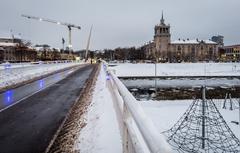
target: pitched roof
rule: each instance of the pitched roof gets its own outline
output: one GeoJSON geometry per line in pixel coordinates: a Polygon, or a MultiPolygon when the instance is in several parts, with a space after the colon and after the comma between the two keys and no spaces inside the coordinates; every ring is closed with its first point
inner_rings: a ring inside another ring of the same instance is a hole
{"type": "Polygon", "coordinates": [[[171,44],[198,44],[202,43],[209,44],[217,44],[217,43],[210,40],[199,40],[195,39],[191,40],[187,39],[188,40],[180,39],[178,40],[172,41],[171,44]]]}

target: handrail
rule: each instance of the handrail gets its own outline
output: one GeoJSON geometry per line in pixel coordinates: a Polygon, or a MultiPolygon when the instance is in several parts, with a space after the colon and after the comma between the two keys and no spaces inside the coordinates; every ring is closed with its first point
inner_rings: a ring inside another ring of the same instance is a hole
{"type": "MultiPolygon", "coordinates": [[[[157,130],[153,123],[147,116],[141,106],[133,96],[124,85],[117,77],[114,73],[110,71],[109,74],[114,82],[117,88],[119,93],[123,99],[124,105],[129,112],[129,113],[136,124],[137,127],[147,146],[151,153],[171,153],[172,151],[171,147],[170,146],[167,142],[163,135],[157,130]]],[[[124,119],[125,124],[128,124],[127,119],[124,119]]],[[[127,128],[131,127],[131,125],[128,125],[127,128]]],[[[129,129],[130,132],[133,129],[129,129]]]]}

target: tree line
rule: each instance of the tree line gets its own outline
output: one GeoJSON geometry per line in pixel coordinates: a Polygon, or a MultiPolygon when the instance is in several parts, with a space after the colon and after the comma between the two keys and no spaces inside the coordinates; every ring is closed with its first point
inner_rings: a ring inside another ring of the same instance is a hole
{"type": "Polygon", "coordinates": [[[105,50],[95,52],[95,56],[98,58],[100,58],[108,61],[112,60],[111,61],[117,60],[125,62],[123,61],[127,60],[135,61],[140,60],[145,60],[146,58],[146,56],[144,50],[140,48],[131,47],[127,47],[123,48],[119,47],[118,48],[112,49],[103,49],[105,50]]]}

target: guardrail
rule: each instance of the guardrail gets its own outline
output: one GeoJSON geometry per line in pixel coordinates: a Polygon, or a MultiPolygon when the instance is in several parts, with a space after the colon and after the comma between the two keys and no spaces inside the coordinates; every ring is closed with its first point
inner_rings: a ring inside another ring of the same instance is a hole
{"type": "Polygon", "coordinates": [[[167,142],[164,136],[157,130],[152,121],[148,118],[143,109],[139,103],[128,90],[120,80],[116,76],[113,71],[107,71],[108,75],[108,81],[109,81],[114,94],[115,100],[117,102],[117,106],[119,110],[117,115],[120,119],[120,123],[121,131],[123,142],[123,153],[143,153],[147,152],[156,153],[171,153],[172,151],[171,147],[167,142]]]}

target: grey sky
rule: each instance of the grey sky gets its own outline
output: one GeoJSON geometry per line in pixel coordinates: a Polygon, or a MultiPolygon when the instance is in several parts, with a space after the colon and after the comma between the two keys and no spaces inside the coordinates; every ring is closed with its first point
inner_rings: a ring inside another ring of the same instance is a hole
{"type": "Polygon", "coordinates": [[[11,28],[16,33],[22,33],[22,37],[29,39],[34,43],[46,43],[51,45],[52,47],[61,48],[61,38],[64,37],[67,41],[67,30],[65,27],[48,23],[25,19],[20,16],[22,14],[37,16],[68,22],[80,25],[83,29],[79,31],[73,30],[73,45],[74,49],[81,49],[86,47],[86,43],[91,24],[93,24],[93,32],[91,45],[90,49],[98,49],[122,47],[133,46],[139,46],[148,41],[153,39],[153,32],[154,25],[160,22],[161,15],[161,11],[164,10],[165,22],[171,24],[172,41],[179,38],[202,39],[208,39],[213,35],[222,34],[225,38],[225,44],[233,44],[240,43],[240,0],[151,0],[0,0],[0,16],[1,20],[0,27],[0,31],[10,31],[11,28]]]}

